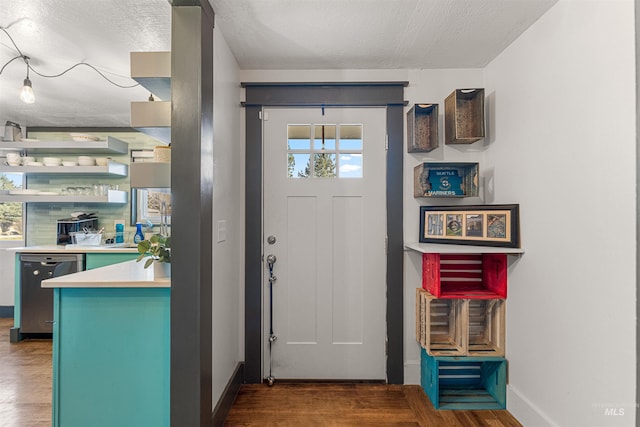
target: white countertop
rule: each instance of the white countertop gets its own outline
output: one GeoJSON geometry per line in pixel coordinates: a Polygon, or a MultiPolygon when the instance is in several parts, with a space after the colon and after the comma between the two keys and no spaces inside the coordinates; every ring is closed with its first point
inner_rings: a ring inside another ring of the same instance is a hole
{"type": "Polygon", "coordinates": [[[71,274],[41,281],[43,288],[152,288],[171,288],[171,278],[155,278],[153,265],[145,270],[143,261],[139,262],[133,260],[94,269],[71,274]]]}
{"type": "Polygon", "coordinates": [[[137,253],[137,247],[111,246],[94,246],[72,245],[41,245],[39,246],[31,246],[6,248],[7,251],[23,253],[111,253],[115,252],[132,253],[137,253]]]}

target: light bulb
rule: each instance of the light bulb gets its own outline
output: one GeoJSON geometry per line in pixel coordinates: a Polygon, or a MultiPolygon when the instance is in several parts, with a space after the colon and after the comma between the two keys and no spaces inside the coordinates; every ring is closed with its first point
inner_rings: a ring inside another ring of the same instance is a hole
{"type": "Polygon", "coordinates": [[[20,99],[24,102],[28,104],[31,104],[35,102],[35,96],[32,88],[32,84],[29,78],[27,77],[24,81],[24,85],[21,92],[20,97],[20,99]]]}

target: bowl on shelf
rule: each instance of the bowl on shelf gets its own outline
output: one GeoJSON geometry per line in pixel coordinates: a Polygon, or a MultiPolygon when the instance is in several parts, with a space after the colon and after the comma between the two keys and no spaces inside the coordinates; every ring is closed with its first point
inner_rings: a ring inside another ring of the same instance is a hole
{"type": "Polygon", "coordinates": [[[31,162],[28,162],[24,165],[27,166],[43,166],[44,164],[43,162],[35,161],[31,162]]]}
{"type": "Polygon", "coordinates": [[[98,141],[101,139],[98,137],[83,133],[70,133],[71,136],[74,141],[79,142],[98,141]]]}
{"type": "Polygon", "coordinates": [[[110,159],[110,158],[106,157],[108,158],[96,158],[95,160],[97,165],[100,166],[107,166],[110,159]]]}
{"type": "Polygon", "coordinates": [[[78,164],[77,162],[73,161],[63,161],[62,164],[63,166],[70,167],[77,166],[78,164]]]}
{"type": "Polygon", "coordinates": [[[60,166],[62,161],[62,159],[57,157],[44,157],[42,160],[45,166],[60,166]]]}
{"type": "Polygon", "coordinates": [[[95,160],[93,157],[87,156],[79,156],[78,159],[78,164],[81,166],[94,166],[95,164],[95,160]]]}

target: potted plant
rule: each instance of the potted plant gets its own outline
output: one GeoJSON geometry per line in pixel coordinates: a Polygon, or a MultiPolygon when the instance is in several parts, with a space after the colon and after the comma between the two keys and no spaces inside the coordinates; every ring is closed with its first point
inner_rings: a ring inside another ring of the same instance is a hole
{"type": "Polygon", "coordinates": [[[145,258],[147,258],[143,268],[147,268],[154,264],[154,268],[156,273],[156,277],[162,277],[170,274],[166,274],[170,271],[171,255],[171,238],[163,236],[159,234],[154,234],[147,240],[140,241],[137,246],[139,255],[137,258],[137,262],[139,262],[145,258]]]}

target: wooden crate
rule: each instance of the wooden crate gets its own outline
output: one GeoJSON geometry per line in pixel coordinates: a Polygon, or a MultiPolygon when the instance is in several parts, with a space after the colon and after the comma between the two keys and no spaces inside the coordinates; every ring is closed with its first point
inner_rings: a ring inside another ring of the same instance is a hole
{"type": "Polygon", "coordinates": [[[419,343],[431,355],[463,355],[467,353],[467,324],[464,311],[464,300],[450,299],[439,299],[418,287],[416,294],[416,336],[419,343]]]}
{"type": "Polygon", "coordinates": [[[438,138],[438,104],[416,104],[407,112],[407,140],[409,153],[418,152],[429,152],[438,147],[439,143],[438,138]]]}
{"type": "Polygon", "coordinates": [[[456,163],[434,162],[426,162],[419,165],[414,168],[414,198],[429,197],[473,197],[478,196],[479,163],[456,163]]]}
{"type": "Polygon", "coordinates": [[[455,89],[445,100],[445,144],[469,144],[479,140],[485,137],[484,96],[484,89],[479,88],[475,89],[455,89]]]}
{"type": "Polygon", "coordinates": [[[505,355],[505,299],[439,299],[419,287],[416,291],[416,339],[430,356],[475,356],[498,357],[505,355]]]}
{"type": "Polygon", "coordinates": [[[466,354],[470,356],[485,356],[492,357],[505,355],[506,302],[502,299],[465,299],[467,319],[467,341],[468,345],[466,354]]]}
{"type": "Polygon", "coordinates": [[[507,261],[506,254],[455,254],[423,253],[423,270],[422,287],[438,298],[465,298],[486,299],[507,298],[507,261]]]}
{"type": "Polygon", "coordinates": [[[447,410],[469,410],[506,409],[506,380],[507,364],[505,358],[463,357],[451,357],[429,356],[423,348],[421,354],[421,385],[427,395],[436,409],[447,410]]]}

